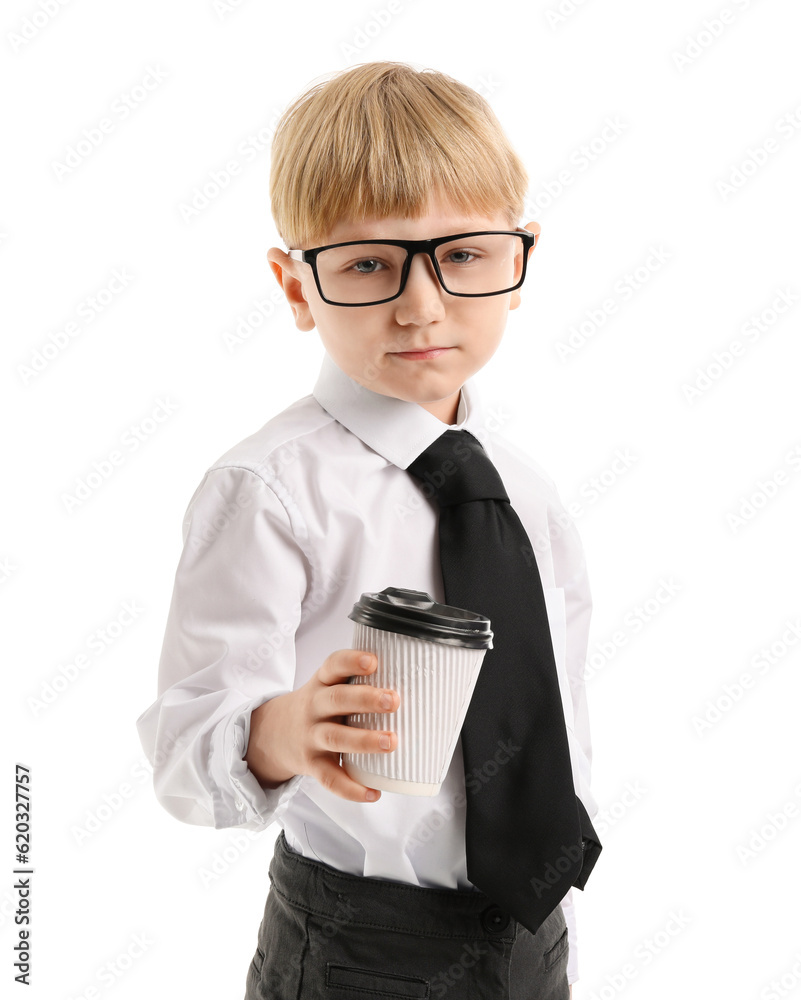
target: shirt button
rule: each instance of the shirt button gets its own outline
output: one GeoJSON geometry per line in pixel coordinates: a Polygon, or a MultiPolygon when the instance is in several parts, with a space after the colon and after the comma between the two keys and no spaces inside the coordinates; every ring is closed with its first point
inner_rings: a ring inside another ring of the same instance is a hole
{"type": "Polygon", "coordinates": [[[510,916],[505,913],[497,905],[491,905],[484,910],[481,915],[481,919],[482,925],[487,932],[500,932],[506,929],[510,922],[510,916]]]}
{"type": "Polygon", "coordinates": [[[244,805],[243,801],[239,798],[238,797],[235,801],[236,808],[238,811],[242,811],[244,809],[244,805]]]}

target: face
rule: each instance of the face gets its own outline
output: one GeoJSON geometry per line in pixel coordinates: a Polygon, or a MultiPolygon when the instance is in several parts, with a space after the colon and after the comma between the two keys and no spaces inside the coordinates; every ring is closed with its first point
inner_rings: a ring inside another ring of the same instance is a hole
{"type": "MultiPolygon", "coordinates": [[[[267,254],[270,264],[289,301],[297,327],[302,330],[317,328],[325,348],[338,367],[361,385],[382,394],[418,403],[447,424],[455,423],[461,385],[488,362],[500,344],[509,311],[520,303],[519,291],[480,298],[453,297],[440,286],[431,261],[421,253],[413,258],[405,289],[398,298],[382,304],[358,307],[334,306],[323,301],[317,290],[310,264],[292,259],[275,247],[267,254]]],[[[338,223],[318,245],[357,240],[382,239],[424,239],[464,232],[513,229],[504,215],[464,214],[433,195],[423,215],[415,219],[395,217],[338,223]]],[[[524,228],[539,234],[539,223],[531,222],[524,228]]]]}

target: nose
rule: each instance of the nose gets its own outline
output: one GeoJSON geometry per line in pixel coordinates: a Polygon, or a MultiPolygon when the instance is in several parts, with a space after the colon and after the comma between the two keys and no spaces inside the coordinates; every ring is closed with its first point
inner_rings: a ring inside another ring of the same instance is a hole
{"type": "Polygon", "coordinates": [[[412,258],[406,284],[403,292],[395,301],[397,323],[404,325],[423,326],[445,317],[445,310],[442,298],[444,291],[440,284],[430,258],[425,253],[418,253],[412,258]]]}

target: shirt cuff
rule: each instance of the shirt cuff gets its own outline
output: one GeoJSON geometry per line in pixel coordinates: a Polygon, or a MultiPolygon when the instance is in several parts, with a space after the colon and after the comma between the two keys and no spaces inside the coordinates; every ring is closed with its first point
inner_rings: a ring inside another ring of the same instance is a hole
{"type": "Polygon", "coordinates": [[[251,702],[216,730],[212,738],[208,763],[214,791],[212,801],[215,829],[237,827],[258,831],[265,829],[282,816],[303,779],[304,775],[296,775],[274,788],[265,788],[251,771],[243,757],[249,738],[251,712],[265,700],[261,696],[251,702]],[[220,738],[223,742],[222,752],[217,744],[220,738]]]}

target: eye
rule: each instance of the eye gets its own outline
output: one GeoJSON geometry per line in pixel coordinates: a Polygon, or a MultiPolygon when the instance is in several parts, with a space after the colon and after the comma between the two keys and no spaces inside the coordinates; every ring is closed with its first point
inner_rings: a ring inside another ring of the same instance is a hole
{"type": "Polygon", "coordinates": [[[386,266],[374,258],[368,258],[357,261],[352,265],[352,269],[355,269],[357,273],[364,274],[373,274],[377,273],[378,269],[382,268],[386,266]]]}
{"type": "Polygon", "coordinates": [[[473,250],[462,248],[457,249],[450,249],[445,252],[440,260],[440,264],[462,267],[484,259],[484,256],[480,250],[473,250]]]}

